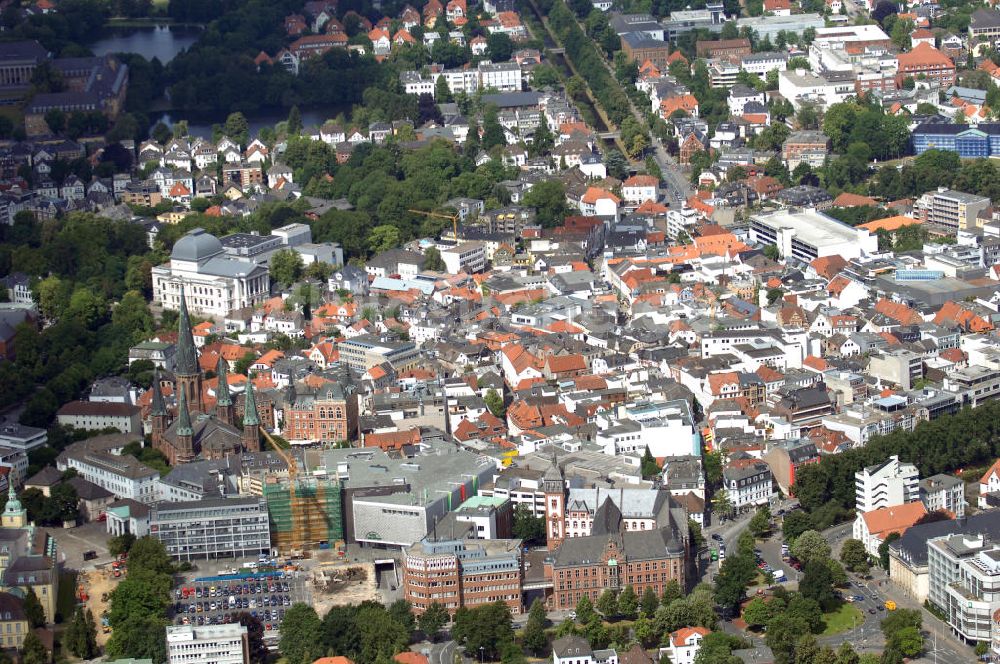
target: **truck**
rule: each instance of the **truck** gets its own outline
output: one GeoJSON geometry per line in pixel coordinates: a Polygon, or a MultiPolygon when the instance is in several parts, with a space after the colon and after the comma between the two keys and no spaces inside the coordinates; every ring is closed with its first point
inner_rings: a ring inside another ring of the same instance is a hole
{"type": "Polygon", "coordinates": [[[787,580],[785,573],[782,569],[778,569],[773,571],[772,575],[773,575],[775,582],[781,583],[787,580]]]}

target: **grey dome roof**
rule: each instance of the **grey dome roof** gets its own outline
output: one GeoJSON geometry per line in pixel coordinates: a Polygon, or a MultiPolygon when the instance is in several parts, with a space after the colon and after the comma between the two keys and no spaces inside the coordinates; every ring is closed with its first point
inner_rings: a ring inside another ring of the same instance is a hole
{"type": "Polygon", "coordinates": [[[190,261],[199,261],[207,259],[223,252],[223,246],[217,238],[200,228],[195,228],[176,242],[172,250],[171,258],[175,260],[190,261]]]}

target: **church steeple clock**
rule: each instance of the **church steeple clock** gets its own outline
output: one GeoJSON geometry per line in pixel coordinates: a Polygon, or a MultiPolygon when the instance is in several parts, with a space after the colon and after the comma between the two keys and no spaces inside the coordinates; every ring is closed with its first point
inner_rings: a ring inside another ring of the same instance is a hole
{"type": "Polygon", "coordinates": [[[543,476],[543,489],[545,496],[545,511],[547,546],[548,550],[552,551],[559,547],[565,537],[565,502],[566,498],[565,481],[556,456],[553,451],[551,464],[543,476]]]}

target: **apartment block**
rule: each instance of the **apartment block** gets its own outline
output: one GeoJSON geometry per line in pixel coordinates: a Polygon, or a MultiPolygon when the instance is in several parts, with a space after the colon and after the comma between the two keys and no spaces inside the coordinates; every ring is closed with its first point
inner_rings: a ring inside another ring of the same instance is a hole
{"type": "Polygon", "coordinates": [[[859,512],[867,512],[877,509],[915,501],[919,499],[918,471],[915,465],[907,463],[901,463],[898,456],[894,455],[883,463],[867,467],[855,474],[856,505],[859,512]]]}
{"type": "Polygon", "coordinates": [[[944,188],[940,188],[935,192],[930,192],[922,196],[917,202],[916,208],[920,218],[930,223],[934,223],[953,230],[974,230],[978,227],[976,221],[980,213],[990,207],[991,203],[990,198],[944,188]]]}

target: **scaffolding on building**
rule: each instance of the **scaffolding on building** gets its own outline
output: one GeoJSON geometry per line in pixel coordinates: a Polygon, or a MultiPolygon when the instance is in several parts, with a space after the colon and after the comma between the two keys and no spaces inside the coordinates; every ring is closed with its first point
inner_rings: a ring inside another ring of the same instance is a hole
{"type": "Polygon", "coordinates": [[[343,540],[342,502],[339,482],[335,479],[307,478],[300,477],[264,483],[264,495],[267,503],[271,534],[271,545],[280,552],[294,554],[310,549],[331,547],[343,540]]]}

